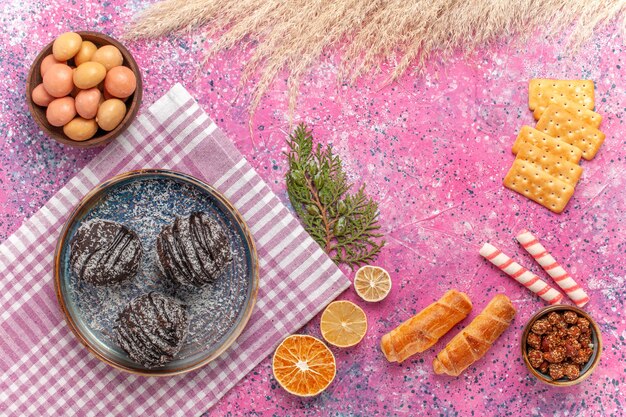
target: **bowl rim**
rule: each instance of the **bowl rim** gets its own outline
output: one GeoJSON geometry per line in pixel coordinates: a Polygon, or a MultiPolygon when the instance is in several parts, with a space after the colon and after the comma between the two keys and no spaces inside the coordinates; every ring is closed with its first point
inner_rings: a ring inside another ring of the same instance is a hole
{"type": "Polygon", "coordinates": [[[210,185],[190,175],[173,170],[161,169],[140,169],[122,173],[100,183],[87,193],[76,206],[68,217],[58,238],[54,258],[54,283],[56,296],[65,319],[73,334],[78,340],[93,356],[116,369],[137,375],[146,376],[170,376],[184,374],[200,368],[213,361],[232,345],[245,329],[252,315],[258,294],[259,284],[259,260],[256,245],[250,229],[238,210],[224,195],[210,185]],[[83,334],[71,315],[64,298],[61,286],[61,259],[62,249],[68,237],[70,227],[82,212],[89,209],[93,199],[98,197],[105,190],[123,181],[137,177],[147,177],[155,175],[162,175],[187,182],[199,187],[209,192],[229,210],[242,229],[245,240],[250,249],[252,284],[250,298],[240,321],[220,347],[207,357],[185,367],[170,370],[156,369],[137,369],[120,364],[102,354],[99,350],[95,348],[83,334]]]}
{"type": "Polygon", "coordinates": [[[125,61],[123,65],[131,69],[135,75],[137,82],[136,89],[132,96],[131,102],[126,103],[127,109],[127,113],[116,128],[99,136],[93,137],[84,141],[75,141],[70,139],[61,131],[52,130],[46,125],[42,121],[38,111],[41,106],[36,107],[32,99],[32,92],[36,86],[34,83],[38,73],[38,65],[45,56],[51,54],[52,47],[54,39],[49,43],[43,47],[31,64],[26,81],[26,99],[30,113],[42,132],[47,136],[65,145],[80,148],[88,148],[105,145],[124,132],[135,118],[141,105],[143,97],[143,84],[141,72],[139,66],[130,52],[123,44],[114,38],[104,33],[92,31],[74,31],[83,38],[86,37],[95,38],[108,45],[113,45],[119,49],[125,61]]]}
{"type": "Polygon", "coordinates": [[[602,351],[602,341],[600,329],[595,320],[585,311],[577,307],[563,304],[560,305],[546,306],[536,312],[528,321],[524,329],[520,343],[523,360],[530,373],[542,382],[552,386],[571,386],[580,383],[591,375],[599,363],[602,351]],[[587,363],[591,362],[590,366],[584,373],[574,380],[553,380],[537,370],[531,365],[528,358],[527,339],[528,335],[533,324],[539,319],[545,316],[551,312],[557,311],[573,311],[579,315],[587,319],[590,323],[591,328],[597,339],[597,343],[594,347],[592,356],[587,363]]]}

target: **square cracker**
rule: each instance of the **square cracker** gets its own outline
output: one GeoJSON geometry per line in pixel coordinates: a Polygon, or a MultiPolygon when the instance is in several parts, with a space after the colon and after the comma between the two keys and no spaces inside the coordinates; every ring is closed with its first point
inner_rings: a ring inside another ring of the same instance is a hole
{"type": "Polygon", "coordinates": [[[516,158],[511,168],[503,180],[503,184],[508,188],[519,193],[556,213],[561,213],[574,193],[574,187],[548,174],[535,164],[516,158]]]}
{"type": "Polygon", "coordinates": [[[545,111],[537,123],[537,129],[557,139],[564,141],[581,149],[583,158],[590,161],[596,155],[605,138],[604,133],[597,129],[584,123],[566,110],[556,104],[552,104],[545,111]]]}
{"type": "Polygon", "coordinates": [[[550,104],[565,100],[569,102],[577,103],[588,110],[594,110],[595,103],[594,98],[594,83],[590,80],[564,80],[542,79],[531,79],[529,83],[529,107],[532,111],[539,107],[548,107],[550,104]]]}
{"type": "Polygon", "coordinates": [[[531,144],[545,151],[569,161],[573,163],[578,163],[582,156],[582,151],[578,148],[544,133],[529,126],[522,126],[512,148],[512,153],[517,154],[521,145],[526,143],[531,144]]]}
{"type": "MultiPolygon", "coordinates": [[[[602,121],[602,117],[600,114],[586,108],[575,102],[559,97],[555,97],[554,104],[560,105],[565,109],[576,116],[585,123],[598,129],[602,121]]],[[[545,111],[547,107],[541,105],[536,107],[533,113],[536,120],[539,120],[541,116],[545,111]]]]}
{"type": "Polygon", "coordinates": [[[575,186],[582,174],[583,170],[579,165],[563,159],[547,152],[531,144],[522,144],[517,155],[518,159],[533,163],[547,173],[560,180],[573,186],[575,186]]]}

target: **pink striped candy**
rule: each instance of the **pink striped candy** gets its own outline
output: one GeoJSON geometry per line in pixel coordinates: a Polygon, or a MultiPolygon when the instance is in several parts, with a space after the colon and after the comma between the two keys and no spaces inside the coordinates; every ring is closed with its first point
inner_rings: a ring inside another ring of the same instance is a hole
{"type": "Polygon", "coordinates": [[[528,231],[524,229],[516,237],[519,242],[524,248],[536,261],[553,279],[577,306],[581,307],[589,302],[589,298],[585,291],[576,282],[552,256],[537,239],[537,238],[528,231]]]}
{"type": "Polygon", "coordinates": [[[563,297],[563,295],[537,276],[511,259],[511,258],[489,243],[485,243],[479,251],[480,255],[488,260],[521,284],[552,305],[560,303],[563,297]]]}

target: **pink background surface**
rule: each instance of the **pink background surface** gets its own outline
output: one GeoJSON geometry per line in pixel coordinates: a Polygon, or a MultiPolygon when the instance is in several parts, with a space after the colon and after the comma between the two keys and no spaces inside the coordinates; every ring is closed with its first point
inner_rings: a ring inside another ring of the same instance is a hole
{"type": "MultiPolygon", "coordinates": [[[[376,263],[391,271],[394,287],[386,301],[366,306],[351,289],[339,297],[360,303],[369,317],[369,330],[363,342],[351,349],[333,348],[338,364],[337,378],[326,392],[313,399],[299,399],[284,392],[273,379],[269,359],[265,360],[206,414],[211,415],[304,415],[323,411],[330,415],[446,415],[621,415],[626,401],[626,325],[624,321],[626,234],[623,119],[626,109],[623,39],[614,28],[607,28],[574,56],[563,55],[564,45],[536,37],[527,44],[499,44],[467,57],[459,54],[444,62],[434,61],[423,76],[408,74],[392,85],[381,84],[389,69],[384,67],[380,76],[351,85],[337,85],[337,59],[332,57],[314,68],[303,84],[294,119],[310,123],[319,142],[333,144],[353,180],[366,182],[369,193],[380,202],[381,222],[388,243],[376,263]],[[601,362],[593,375],[580,385],[567,388],[551,388],[533,379],[522,364],[518,339],[526,322],[544,303],[481,259],[477,249],[488,240],[536,272],[540,270],[514,240],[515,232],[524,227],[531,229],[582,284],[592,299],[586,308],[602,327],[604,346],[601,362]],[[502,187],[501,181],[513,160],[510,148],[520,126],[534,123],[527,105],[527,81],[532,77],[593,79],[596,84],[596,110],[604,116],[605,144],[594,161],[583,161],[584,174],[564,214],[558,216],[502,187]],[[497,341],[487,355],[458,378],[435,376],[430,362],[457,331],[452,331],[431,349],[400,365],[387,363],[377,347],[381,336],[440,296],[450,287],[468,292],[476,308],[457,330],[468,324],[497,292],[508,294],[519,311],[510,329],[497,341]]],[[[0,105],[0,241],[5,239],[101,150],[78,150],[60,145],[41,134],[28,112],[24,94],[27,69],[41,48],[57,35],[68,30],[97,30],[119,38],[126,24],[146,3],[115,0],[100,4],[2,1],[0,105]]],[[[202,37],[182,36],[147,42],[126,43],[144,72],[144,109],[177,82],[182,82],[282,199],[288,201],[284,187],[284,139],[290,128],[284,78],[278,79],[268,93],[254,118],[253,145],[248,131],[247,90],[237,96],[240,74],[250,51],[238,49],[217,55],[198,73],[197,63],[202,59],[202,37]]],[[[319,316],[300,331],[319,336],[319,316]]]]}

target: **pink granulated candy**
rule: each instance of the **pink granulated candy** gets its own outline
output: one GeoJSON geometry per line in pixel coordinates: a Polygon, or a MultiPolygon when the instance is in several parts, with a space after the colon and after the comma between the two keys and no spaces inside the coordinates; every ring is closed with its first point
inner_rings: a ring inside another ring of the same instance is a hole
{"type": "Polygon", "coordinates": [[[481,256],[488,260],[512,278],[536,294],[547,302],[552,305],[560,303],[563,297],[563,295],[531,272],[514,261],[508,256],[492,245],[485,242],[479,252],[481,256]]]}
{"type": "Polygon", "coordinates": [[[580,286],[558,262],[552,256],[532,233],[524,229],[516,237],[518,241],[524,248],[535,260],[552,278],[566,294],[578,307],[582,307],[589,302],[589,298],[585,291],[580,286]]]}

